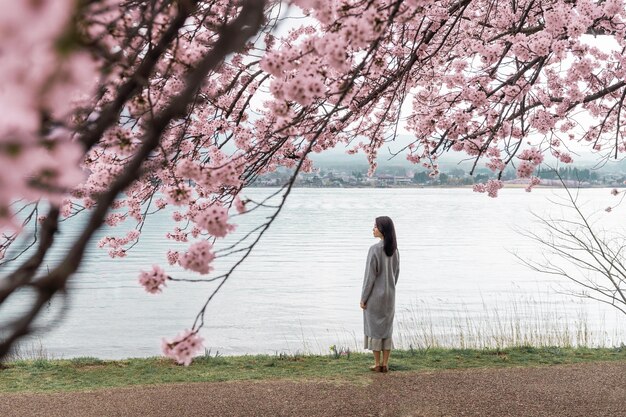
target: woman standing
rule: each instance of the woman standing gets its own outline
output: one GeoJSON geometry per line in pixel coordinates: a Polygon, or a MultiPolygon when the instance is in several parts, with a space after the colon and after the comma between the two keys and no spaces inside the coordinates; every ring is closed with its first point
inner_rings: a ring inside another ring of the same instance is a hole
{"type": "Polygon", "coordinates": [[[399,274],[399,256],[394,225],[392,220],[386,216],[376,218],[373,230],[374,237],[379,237],[381,241],[371,246],[368,253],[360,306],[364,311],[365,348],[374,351],[375,365],[369,369],[378,372],[387,372],[390,353],[393,346],[392,337],[395,308],[395,288],[399,274]],[[381,350],[383,354],[381,363],[381,350]]]}

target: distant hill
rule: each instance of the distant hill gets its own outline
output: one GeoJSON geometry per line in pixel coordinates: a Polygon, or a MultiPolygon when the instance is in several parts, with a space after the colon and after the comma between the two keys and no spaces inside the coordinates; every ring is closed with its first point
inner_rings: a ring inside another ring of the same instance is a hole
{"type": "MultiPolygon", "coordinates": [[[[367,169],[367,159],[363,152],[353,155],[346,154],[347,149],[343,146],[337,147],[318,154],[314,154],[310,157],[314,162],[316,167],[327,169],[367,169]]],[[[377,161],[380,167],[400,167],[410,169],[422,169],[421,165],[417,166],[406,160],[406,151],[394,156],[391,154],[399,151],[413,140],[410,135],[399,135],[397,140],[386,144],[380,149],[377,161]]],[[[582,169],[594,169],[600,172],[626,172],[626,159],[620,161],[610,160],[605,163],[599,163],[599,156],[587,152],[572,156],[575,162],[570,166],[582,169]]],[[[452,151],[443,155],[439,160],[440,169],[444,171],[456,168],[460,168],[469,171],[473,165],[474,160],[468,160],[466,155],[452,151]]],[[[546,163],[556,166],[556,160],[546,156],[546,163]]],[[[479,163],[478,169],[484,167],[484,163],[479,163]]]]}

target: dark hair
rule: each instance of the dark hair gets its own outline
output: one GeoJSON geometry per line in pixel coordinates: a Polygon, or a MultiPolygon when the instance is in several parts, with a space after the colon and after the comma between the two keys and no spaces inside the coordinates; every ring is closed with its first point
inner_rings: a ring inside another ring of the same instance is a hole
{"type": "Polygon", "coordinates": [[[384,216],[380,216],[375,219],[376,226],[383,236],[384,240],[384,251],[387,256],[392,256],[397,249],[397,243],[395,229],[393,222],[390,217],[384,216]]]}

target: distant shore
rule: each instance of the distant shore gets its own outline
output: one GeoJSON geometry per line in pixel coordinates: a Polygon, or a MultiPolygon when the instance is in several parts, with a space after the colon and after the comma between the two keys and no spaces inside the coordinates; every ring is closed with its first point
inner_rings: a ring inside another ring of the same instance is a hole
{"type": "MultiPolygon", "coordinates": [[[[378,185],[374,186],[364,185],[331,185],[325,186],[315,185],[317,186],[295,184],[292,188],[301,188],[322,189],[326,188],[339,189],[345,188],[366,189],[404,189],[402,188],[412,189],[472,189],[474,185],[425,185],[421,184],[407,185],[388,185],[382,186],[378,185]]],[[[616,185],[594,184],[592,185],[582,185],[574,187],[568,185],[568,188],[593,189],[598,189],[605,188],[609,189],[616,188],[624,188],[626,185],[616,185]]],[[[527,188],[528,184],[516,183],[508,183],[504,182],[504,188],[524,189],[527,188]]],[[[542,185],[540,184],[533,187],[533,189],[561,189],[565,187],[556,185],[542,185]]],[[[283,185],[259,185],[251,184],[250,187],[257,188],[279,188],[283,185]]]]}

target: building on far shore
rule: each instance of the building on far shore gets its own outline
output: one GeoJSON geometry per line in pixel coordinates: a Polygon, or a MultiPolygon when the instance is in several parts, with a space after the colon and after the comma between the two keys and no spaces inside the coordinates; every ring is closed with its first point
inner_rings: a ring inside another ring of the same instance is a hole
{"type": "Polygon", "coordinates": [[[385,174],[382,174],[375,177],[375,181],[380,185],[388,185],[386,186],[395,185],[409,185],[413,183],[413,177],[398,176],[385,174]]]}
{"type": "MultiPolygon", "coordinates": [[[[303,187],[421,187],[429,186],[442,187],[461,187],[486,182],[490,179],[497,178],[498,173],[494,173],[485,168],[479,168],[471,175],[458,167],[442,172],[435,176],[428,170],[408,170],[401,167],[387,167],[379,168],[372,177],[367,176],[367,168],[359,167],[339,167],[318,169],[313,172],[298,174],[294,186],[303,187]]],[[[541,179],[540,186],[557,187],[562,185],[559,177],[563,179],[566,186],[574,188],[579,187],[624,187],[626,183],[626,172],[603,172],[573,167],[561,167],[559,171],[540,169],[534,174],[541,179]]],[[[291,177],[291,171],[284,169],[279,169],[256,178],[252,186],[271,187],[281,186],[289,181],[291,177]]],[[[517,186],[528,186],[529,178],[515,178],[515,169],[508,169],[500,177],[506,184],[517,186]]]]}
{"type": "MultiPolygon", "coordinates": [[[[589,187],[594,185],[588,181],[567,180],[563,180],[563,182],[566,186],[570,188],[583,187],[589,187]]],[[[541,180],[540,186],[557,187],[562,187],[562,182],[558,179],[545,179],[545,178],[541,180]]],[[[529,178],[517,178],[513,179],[504,181],[504,185],[522,185],[527,186],[529,182],[529,178]]]]}

